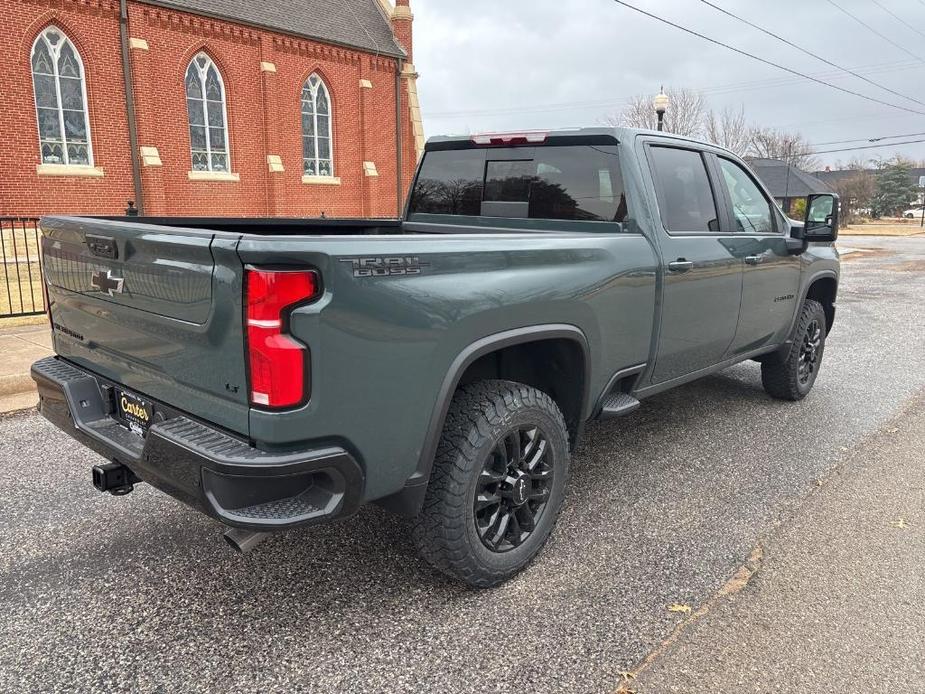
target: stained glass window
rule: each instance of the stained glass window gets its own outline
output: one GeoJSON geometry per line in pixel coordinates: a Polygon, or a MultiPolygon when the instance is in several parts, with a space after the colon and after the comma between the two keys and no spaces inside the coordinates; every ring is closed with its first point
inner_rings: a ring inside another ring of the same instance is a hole
{"type": "Polygon", "coordinates": [[[226,172],[230,171],[226,118],[226,104],[224,88],[221,74],[209,56],[204,53],[199,53],[193,58],[186,72],[185,80],[190,136],[192,167],[193,171],[207,171],[226,172]]]}
{"type": "Polygon", "coordinates": [[[93,165],[87,104],[85,78],[82,62],[76,48],[60,29],[51,25],[37,37],[32,50],[31,61],[41,160],[45,164],[74,165],[93,165]]]}
{"type": "Polygon", "coordinates": [[[301,101],[303,148],[303,171],[305,175],[320,176],[334,176],[332,147],[331,106],[327,87],[317,74],[312,74],[303,86],[301,101]]]}

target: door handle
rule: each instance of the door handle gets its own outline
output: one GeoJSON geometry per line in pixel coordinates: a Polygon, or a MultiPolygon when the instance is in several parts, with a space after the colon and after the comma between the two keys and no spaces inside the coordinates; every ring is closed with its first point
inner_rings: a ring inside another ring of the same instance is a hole
{"type": "Polygon", "coordinates": [[[670,272],[681,273],[688,272],[694,267],[694,263],[692,261],[688,261],[683,258],[678,258],[680,259],[668,263],[668,269],[670,272]]]}
{"type": "Polygon", "coordinates": [[[762,256],[758,255],[751,255],[744,258],[746,264],[753,265],[759,265],[762,261],[762,256]]]}

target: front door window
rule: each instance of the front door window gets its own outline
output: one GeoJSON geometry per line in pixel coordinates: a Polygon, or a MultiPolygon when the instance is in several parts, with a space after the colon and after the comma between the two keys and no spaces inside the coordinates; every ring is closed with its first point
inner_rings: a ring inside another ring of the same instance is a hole
{"type": "Polygon", "coordinates": [[[772,210],[772,205],[746,171],[739,165],[729,160],[720,158],[719,162],[723,177],[731,198],[733,215],[738,231],[747,233],[762,234],[775,234],[774,217],[772,210]]]}

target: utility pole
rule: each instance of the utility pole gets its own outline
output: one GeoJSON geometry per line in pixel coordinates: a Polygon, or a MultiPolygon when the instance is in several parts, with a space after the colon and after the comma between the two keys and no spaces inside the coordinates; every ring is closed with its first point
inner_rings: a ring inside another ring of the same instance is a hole
{"type": "Polygon", "coordinates": [[[925,228],[925,176],[919,176],[919,185],[922,189],[922,214],[920,222],[920,227],[925,228]]]}

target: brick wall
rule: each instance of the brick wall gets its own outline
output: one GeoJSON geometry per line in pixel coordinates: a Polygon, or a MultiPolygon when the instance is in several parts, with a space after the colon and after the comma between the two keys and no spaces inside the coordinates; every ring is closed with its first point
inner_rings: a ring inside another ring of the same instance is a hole
{"type": "Polygon", "coordinates": [[[14,0],[4,2],[0,17],[0,64],[3,68],[0,72],[0,215],[14,214],[28,216],[50,213],[117,213],[124,210],[126,201],[134,197],[131,181],[131,168],[119,56],[118,2],[25,2],[14,0]],[[94,164],[104,170],[103,178],[78,178],[36,175],[36,165],[41,164],[30,61],[34,39],[50,24],[56,24],[65,32],[81,54],[85,70],[94,164]]]}
{"type": "MultiPolygon", "coordinates": [[[[162,165],[141,168],[146,215],[190,215],[395,216],[398,208],[396,185],[395,88],[397,60],[139,3],[129,3],[130,37],[146,41],[148,47],[131,49],[139,147],[157,147],[162,165]],[[184,77],[188,63],[200,49],[208,53],[222,72],[226,93],[231,169],[240,179],[235,181],[192,181],[184,77]],[[313,71],[324,77],[333,103],[333,149],[335,173],[340,185],[302,183],[301,86],[313,71]],[[285,171],[270,172],[267,155],[279,155],[285,171]],[[365,176],[363,163],[375,162],[379,176],[365,176]],[[268,62],[276,72],[260,68],[268,62]]],[[[134,196],[122,82],[117,3],[100,0],[12,0],[0,16],[0,64],[15,66],[0,74],[0,128],[6,142],[0,149],[0,214],[28,215],[55,213],[120,213],[134,196]],[[33,38],[51,22],[59,26],[78,48],[85,66],[94,164],[105,172],[102,178],[45,177],[36,173],[40,158],[29,60],[33,38]]],[[[406,187],[413,174],[416,156],[407,101],[406,80],[401,80],[402,178],[406,187]]]]}

